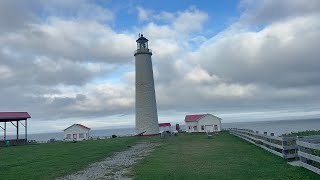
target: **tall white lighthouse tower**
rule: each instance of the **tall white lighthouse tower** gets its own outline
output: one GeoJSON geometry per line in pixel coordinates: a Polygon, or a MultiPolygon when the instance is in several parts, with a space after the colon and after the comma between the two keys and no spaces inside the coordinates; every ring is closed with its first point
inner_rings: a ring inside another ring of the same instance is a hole
{"type": "Polygon", "coordinates": [[[158,119],[156,101],[154,83],[152,64],[151,58],[152,52],[148,47],[148,40],[141,34],[137,40],[136,39],[137,45],[137,49],[134,53],[135,58],[136,82],[136,89],[135,108],[136,112],[135,127],[136,134],[150,135],[154,135],[159,133],[158,119]]]}

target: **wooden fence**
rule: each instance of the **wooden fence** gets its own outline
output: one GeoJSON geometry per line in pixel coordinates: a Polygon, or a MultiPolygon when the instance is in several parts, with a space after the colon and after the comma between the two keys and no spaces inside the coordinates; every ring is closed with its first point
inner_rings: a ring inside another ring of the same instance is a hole
{"type": "Polygon", "coordinates": [[[298,154],[300,161],[300,166],[301,166],[314,172],[318,174],[320,174],[320,136],[309,136],[305,137],[298,137],[296,142],[298,146],[298,154]]]}
{"type": "Polygon", "coordinates": [[[289,160],[298,160],[298,165],[299,165],[320,175],[320,136],[293,137],[281,137],[275,136],[271,132],[269,136],[265,131],[262,135],[257,131],[255,132],[251,130],[246,129],[242,129],[230,128],[229,133],[234,135],[260,147],[274,154],[289,160]]]}

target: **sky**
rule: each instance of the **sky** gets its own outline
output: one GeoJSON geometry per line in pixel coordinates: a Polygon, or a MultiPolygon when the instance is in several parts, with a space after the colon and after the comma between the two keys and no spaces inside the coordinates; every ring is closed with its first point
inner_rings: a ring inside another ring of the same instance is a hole
{"type": "MultiPolygon", "coordinates": [[[[149,39],[149,47],[153,52],[152,57],[159,122],[183,123],[186,114],[210,113],[222,118],[224,122],[229,122],[313,118],[320,118],[320,40],[320,0],[238,0],[220,1],[136,0],[115,1],[111,0],[56,0],[52,1],[32,0],[27,1],[13,0],[1,0],[0,8],[0,111],[27,111],[32,117],[28,123],[28,133],[36,133],[60,131],[74,123],[81,123],[93,129],[133,127],[135,120],[135,81],[134,52],[139,32],[149,39]]],[[[14,132],[14,127],[8,127],[10,132],[14,132]]]]}

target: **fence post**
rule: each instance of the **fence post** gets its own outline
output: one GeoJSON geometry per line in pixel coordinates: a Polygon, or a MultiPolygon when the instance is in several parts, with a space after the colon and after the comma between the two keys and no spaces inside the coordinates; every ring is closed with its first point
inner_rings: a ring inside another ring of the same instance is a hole
{"type": "Polygon", "coordinates": [[[298,156],[298,152],[300,147],[297,143],[298,140],[299,142],[299,138],[297,135],[296,138],[295,143],[297,147],[295,150],[296,156],[295,160],[301,161],[300,158],[300,156],[298,156]]]}
{"type": "MultiPolygon", "coordinates": [[[[284,146],[284,138],[282,136],[282,146],[283,148],[284,146]]],[[[282,150],[282,154],[284,158],[285,154],[284,148],[282,150]]]]}

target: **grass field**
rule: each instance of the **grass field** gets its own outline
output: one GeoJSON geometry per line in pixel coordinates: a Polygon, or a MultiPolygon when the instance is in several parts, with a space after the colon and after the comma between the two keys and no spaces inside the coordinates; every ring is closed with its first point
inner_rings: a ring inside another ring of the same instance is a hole
{"type": "Polygon", "coordinates": [[[105,140],[86,141],[75,143],[58,143],[34,145],[9,147],[0,148],[0,180],[13,179],[53,179],[82,169],[91,163],[101,160],[106,157],[117,151],[123,150],[139,141],[148,141],[162,144],[149,156],[134,166],[130,174],[136,179],[240,179],[319,179],[320,176],[305,169],[288,165],[285,160],[257,147],[227,133],[221,133],[212,139],[208,139],[205,134],[181,134],[163,139],[156,137],[135,138],[137,137],[118,138],[105,140]]]}
{"type": "Polygon", "coordinates": [[[116,151],[126,149],[128,145],[132,145],[139,139],[132,137],[127,138],[120,138],[104,140],[89,141],[85,141],[74,143],[58,143],[22,146],[8,147],[0,148],[0,180],[13,179],[52,179],[59,176],[65,175],[71,172],[74,172],[83,168],[93,162],[101,160],[116,151]]]}
{"type": "Polygon", "coordinates": [[[320,176],[301,167],[294,167],[287,164],[285,160],[240,139],[227,133],[222,133],[211,139],[207,139],[206,135],[202,134],[192,135],[187,134],[176,137],[170,137],[163,140],[163,145],[155,150],[151,155],[134,167],[132,174],[136,179],[217,179],[307,179],[320,179],[320,176]]]}

